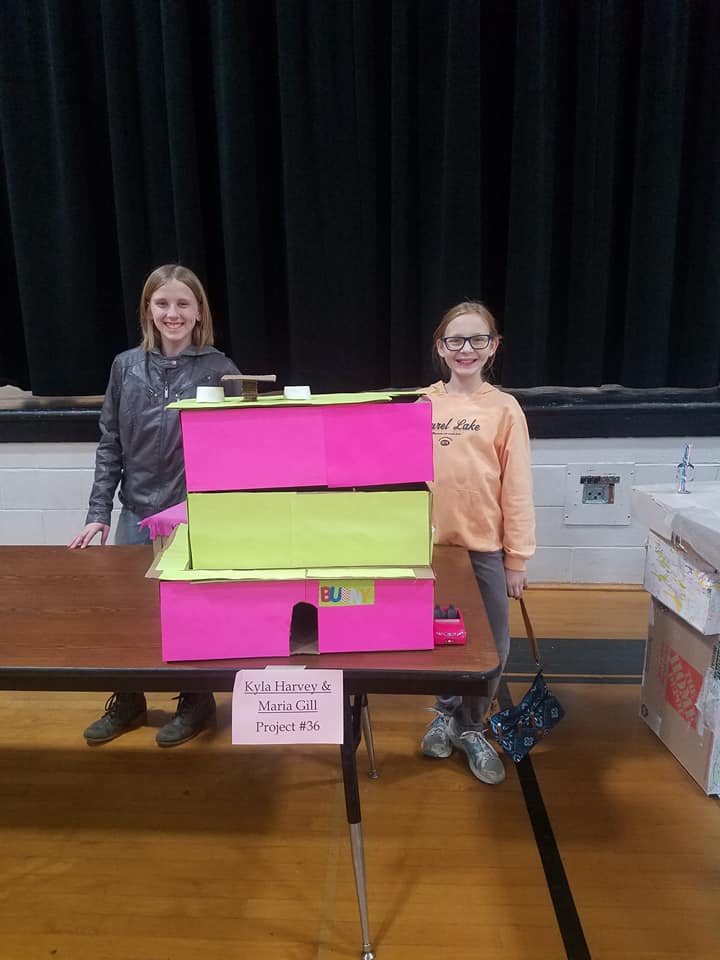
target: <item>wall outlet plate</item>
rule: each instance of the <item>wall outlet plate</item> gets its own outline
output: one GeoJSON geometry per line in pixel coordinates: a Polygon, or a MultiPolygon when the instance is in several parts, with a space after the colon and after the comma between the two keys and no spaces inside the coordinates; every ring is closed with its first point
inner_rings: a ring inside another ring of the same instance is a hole
{"type": "Polygon", "coordinates": [[[626,525],[631,523],[630,502],[631,489],[634,483],[635,463],[569,463],[567,467],[566,474],[563,523],[567,525],[626,525]]]}

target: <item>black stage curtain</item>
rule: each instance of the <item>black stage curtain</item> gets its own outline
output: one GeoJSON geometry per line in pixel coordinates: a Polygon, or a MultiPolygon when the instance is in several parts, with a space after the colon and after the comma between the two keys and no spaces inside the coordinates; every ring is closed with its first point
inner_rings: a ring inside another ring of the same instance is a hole
{"type": "Polygon", "coordinates": [[[277,372],[281,383],[309,383],[314,391],[422,384],[432,378],[429,338],[444,309],[464,298],[482,298],[499,317],[505,338],[498,377],[505,386],[622,384],[636,387],[716,385],[720,348],[720,3],[710,0],[260,0],[4,0],[0,33],[0,247],[4,308],[0,379],[49,395],[102,393],[113,354],[138,342],[137,301],[145,275],[159,263],[178,260],[196,270],[207,285],[221,347],[247,372],[277,372]]]}

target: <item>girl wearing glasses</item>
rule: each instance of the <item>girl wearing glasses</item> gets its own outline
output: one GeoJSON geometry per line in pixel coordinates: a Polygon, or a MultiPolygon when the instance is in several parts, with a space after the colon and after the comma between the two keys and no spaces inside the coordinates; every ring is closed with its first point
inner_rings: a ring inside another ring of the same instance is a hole
{"type": "MultiPolygon", "coordinates": [[[[525,417],[516,399],[486,382],[500,340],[495,319],[482,303],[463,302],[447,310],[433,336],[433,355],[444,377],[425,391],[432,402],[435,476],[433,495],[433,521],[436,543],[467,547],[503,669],[510,647],[508,597],[520,598],[527,583],[525,564],[536,548],[529,437],[525,417]]],[[[437,714],[422,739],[422,752],[429,757],[448,758],[454,747],[465,752],[472,773],[484,783],[497,784],[506,778],[503,763],[484,735],[485,717],[499,684],[499,677],[489,682],[484,696],[437,698],[434,710],[437,714]]]]}

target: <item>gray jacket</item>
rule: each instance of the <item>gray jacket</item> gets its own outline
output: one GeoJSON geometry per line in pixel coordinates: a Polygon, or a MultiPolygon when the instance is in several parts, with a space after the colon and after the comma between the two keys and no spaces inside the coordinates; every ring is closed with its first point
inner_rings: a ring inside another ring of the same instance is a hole
{"type": "Polygon", "coordinates": [[[176,400],[194,397],[197,385],[219,386],[222,375],[239,372],[232,361],[213,347],[196,348],[191,346],[176,357],[164,357],[157,348],[147,352],[140,347],[121,353],[114,359],[99,422],[101,437],[96,454],[95,475],[86,522],[110,523],[114,495],[119,482],[121,504],[143,518],[183,500],[186,494],[179,411],[166,409],[167,404],[176,400]]]}

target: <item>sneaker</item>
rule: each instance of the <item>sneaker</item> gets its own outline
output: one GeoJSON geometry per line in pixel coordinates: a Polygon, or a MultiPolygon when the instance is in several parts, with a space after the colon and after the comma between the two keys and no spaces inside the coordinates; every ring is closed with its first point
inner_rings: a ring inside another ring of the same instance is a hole
{"type": "Polygon", "coordinates": [[[176,712],[171,719],[158,730],[156,740],[159,746],[166,747],[178,745],[190,740],[202,731],[215,716],[216,705],[213,693],[180,693],[176,712]]]}
{"type": "Polygon", "coordinates": [[[453,745],[466,753],[471,772],[481,781],[488,784],[499,784],[505,780],[505,770],[502,761],[495,750],[487,740],[483,731],[471,729],[458,733],[454,720],[448,722],[448,736],[453,745]]]}
{"type": "Polygon", "coordinates": [[[437,714],[427,730],[422,740],[421,745],[422,753],[426,756],[436,758],[447,758],[451,756],[453,747],[448,734],[448,717],[444,714],[436,711],[437,714]]]}
{"type": "Polygon", "coordinates": [[[110,741],[123,733],[141,725],[146,722],[147,712],[146,700],[143,693],[113,693],[106,703],[104,715],[85,729],[83,735],[88,743],[102,743],[110,741]]]}

